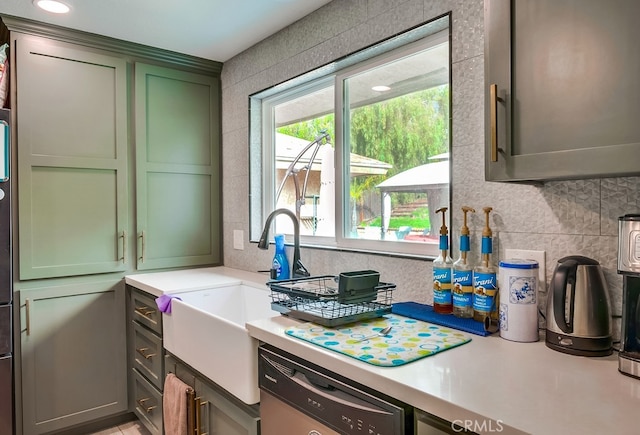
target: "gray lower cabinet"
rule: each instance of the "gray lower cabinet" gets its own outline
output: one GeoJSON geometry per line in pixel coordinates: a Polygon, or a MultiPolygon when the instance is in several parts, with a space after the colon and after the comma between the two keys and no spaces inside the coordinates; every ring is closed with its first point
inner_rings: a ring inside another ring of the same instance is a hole
{"type": "Polygon", "coordinates": [[[164,376],[164,351],[162,341],[162,315],[155,303],[155,297],[145,292],[127,285],[127,291],[129,296],[128,317],[130,343],[129,354],[131,380],[130,384],[132,401],[131,406],[133,411],[149,431],[153,434],[161,435],[163,431],[162,410],[162,395],[164,376]]]}
{"type": "Polygon", "coordinates": [[[637,76],[640,69],[640,52],[637,47],[640,34],[637,20],[640,15],[640,1],[630,0],[485,0],[485,129],[486,137],[485,178],[492,181],[518,181],[640,175],[640,124],[637,119],[640,108],[640,82],[637,76]]]}
{"type": "Polygon", "coordinates": [[[55,432],[127,411],[127,360],[124,342],[126,336],[125,287],[122,279],[117,279],[24,289],[19,287],[21,333],[20,348],[22,391],[22,434],[27,435],[55,432]]]}
{"type": "Polygon", "coordinates": [[[195,370],[174,356],[167,353],[165,357],[165,374],[172,373],[195,390],[196,402],[201,407],[197,411],[201,417],[195,420],[200,422],[200,426],[195,433],[202,434],[247,435],[260,435],[260,428],[259,405],[248,405],[231,395],[223,389],[210,381],[195,370]]]}

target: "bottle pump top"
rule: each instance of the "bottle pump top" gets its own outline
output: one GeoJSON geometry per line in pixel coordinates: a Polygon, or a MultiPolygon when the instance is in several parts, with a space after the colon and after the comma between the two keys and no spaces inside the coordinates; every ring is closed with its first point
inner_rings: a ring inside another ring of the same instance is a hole
{"type": "Polygon", "coordinates": [[[442,225],[440,228],[440,239],[439,248],[445,252],[448,248],[448,230],[445,223],[446,217],[445,219],[445,214],[448,209],[447,207],[443,207],[435,211],[438,213],[442,213],[442,225]]]}
{"type": "Polygon", "coordinates": [[[443,236],[447,236],[448,234],[448,230],[445,223],[445,214],[448,209],[447,207],[443,207],[437,210],[436,209],[436,213],[442,213],[442,225],[440,228],[440,235],[443,236]]]}
{"type": "Polygon", "coordinates": [[[492,237],[492,231],[490,227],[489,226],[489,215],[492,210],[492,207],[484,207],[483,210],[485,214],[485,226],[483,229],[482,236],[485,237],[492,237]]]}
{"type": "Polygon", "coordinates": [[[467,224],[467,212],[476,212],[473,208],[466,206],[462,206],[463,216],[463,225],[461,229],[461,233],[460,248],[461,251],[470,251],[469,241],[469,237],[468,237],[470,233],[467,224]]]}
{"type": "MultiPolygon", "coordinates": [[[[484,207],[483,210],[485,214],[485,225],[482,232],[482,241],[481,254],[492,254],[492,231],[489,225],[489,215],[492,210],[492,207],[484,207]]],[[[484,261],[489,259],[483,258],[483,262],[484,261]]]]}

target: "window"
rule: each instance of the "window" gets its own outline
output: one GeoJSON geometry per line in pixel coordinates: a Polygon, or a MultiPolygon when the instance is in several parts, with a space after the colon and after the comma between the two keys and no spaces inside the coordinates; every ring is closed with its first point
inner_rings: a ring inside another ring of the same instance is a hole
{"type": "MultiPolygon", "coordinates": [[[[450,36],[447,16],[288,82],[251,96],[251,239],[258,240],[266,216],[276,208],[288,208],[298,217],[302,244],[402,255],[435,256],[438,251],[438,209],[450,204],[450,36]]],[[[275,232],[290,234],[294,224],[284,215],[275,219],[275,232]]]]}

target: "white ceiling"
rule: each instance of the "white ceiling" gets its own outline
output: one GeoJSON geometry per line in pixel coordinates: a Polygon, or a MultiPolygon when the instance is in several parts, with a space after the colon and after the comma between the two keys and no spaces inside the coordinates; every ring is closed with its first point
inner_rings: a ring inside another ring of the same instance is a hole
{"type": "Polygon", "coordinates": [[[72,7],[70,14],[58,15],[45,12],[34,6],[31,0],[0,0],[0,13],[29,19],[156,47],[221,62],[225,61],[331,1],[327,0],[113,0],[62,0],[72,7]]]}

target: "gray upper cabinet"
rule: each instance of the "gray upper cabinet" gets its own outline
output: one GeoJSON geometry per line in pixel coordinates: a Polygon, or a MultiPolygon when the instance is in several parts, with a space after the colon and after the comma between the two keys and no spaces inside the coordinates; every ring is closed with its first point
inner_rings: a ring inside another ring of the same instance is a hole
{"type": "Polygon", "coordinates": [[[217,264],[221,263],[220,216],[220,187],[219,80],[215,77],[140,63],[135,63],[136,196],[136,206],[138,247],[137,269],[149,269],[217,264]]]}
{"type": "Polygon", "coordinates": [[[126,269],[125,246],[125,232],[127,225],[127,69],[125,60],[81,47],[35,36],[17,34],[16,39],[16,70],[18,95],[17,114],[19,210],[20,279],[27,279],[122,271],[126,269]]]}
{"type": "Polygon", "coordinates": [[[640,52],[637,47],[640,36],[637,20],[640,15],[640,2],[633,0],[485,0],[485,82],[486,153],[485,178],[492,181],[524,181],[638,175],[640,171],[640,81],[637,74],[640,69],[640,52]]]}

